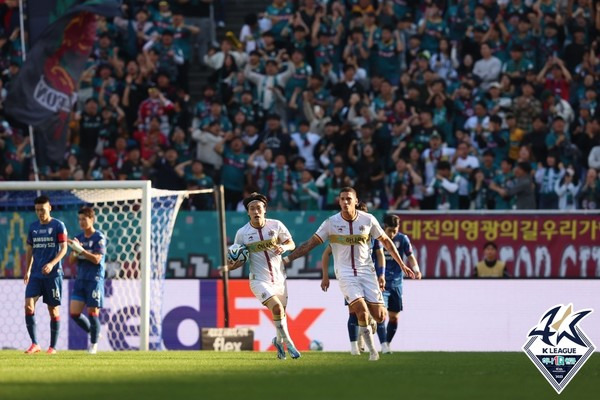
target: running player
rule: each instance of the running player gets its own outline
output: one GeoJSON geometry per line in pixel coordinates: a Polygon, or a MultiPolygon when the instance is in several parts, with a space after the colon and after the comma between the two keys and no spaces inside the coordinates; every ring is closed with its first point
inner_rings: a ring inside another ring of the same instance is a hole
{"type": "Polygon", "coordinates": [[[50,328],[51,334],[50,345],[47,351],[48,354],[56,354],[56,344],[58,339],[60,324],[59,307],[61,303],[63,275],[62,260],[67,251],[67,230],[63,222],[50,216],[50,212],[52,208],[48,197],[43,195],[34,200],[35,212],[39,220],[30,225],[27,239],[26,254],[26,260],[27,270],[24,277],[24,281],[26,285],[25,296],[25,318],[27,330],[32,342],[31,346],[24,352],[28,354],[38,353],[42,350],[37,342],[35,316],[35,305],[39,297],[43,296],[43,302],[47,304],[50,317],[50,328]]]}
{"type": "Polygon", "coordinates": [[[106,240],[104,234],[94,228],[95,216],[94,210],[90,207],[82,207],[78,212],[78,219],[79,225],[82,230],[75,238],[67,240],[71,248],[70,259],[71,263],[77,262],[77,276],[71,296],[70,309],[71,318],[84,330],[90,334],[90,345],[88,352],[92,354],[97,354],[97,345],[100,328],[99,311],[103,304],[104,294],[104,285],[106,240]],[[85,305],[87,307],[89,319],[81,313],[85,305]]]}
{"type": "MultiPolygon", "coordinates": [[[[277,358],[286,359],[284,344],[290,356],[294,359],[301,357],[294,344],[289,334],[285,310],[288,298],[285,271],[281,256],[284,252],[295,249],[295,245],[288,230],[280,221],[265,218],[267,199],[264,195],[254,192],[242,201],[247,211],[250,221],[237,231],[234,242],[238,244],[244,244],[250,252],[250,271],[249,278],[251,290],[258,300],[270,310],[276,330],[277,335],[272,342],[277,350],[277,358]]],[[[227,269],[232,270],[240,267],[244,264],[241,259],[234,263],[230,261],[227,269]]]]}
{"type": "MultiPolygon", "coordinates": [[[[349,308],[349,313],[347,325],[352,355],[360,355],[361,351],[364,351],[362,338],[358,334],[358,320],[356,314],[349,308]]],[[[322,277],[321,286],[322,290],[326,292],[329,287],[329,282],[328,269],[331,252],[331,245],[328,245],[324,251],[321,258],[322,272],[322,277]]],[[[385,264],[385,256],[382,248],[379,245],[379,249],[375,252],[375,257],[371,257],[375,264],[376,270],[380,270],[380,266],[385,264]]],[[[365,202],[360,201],[357,209],[364,212],[368,212],[368,208],[365,202]]],[[[376,242],[372,237],[369,242],[372,249],[376,242]]],[[[344,305],[348,306],[347,301],[344,305]]],[[[383,290],[383,286],[379,288],[383,290]]]]}
{"type": "MultiPolygon", "coordinates": [[[[382,242],[383,246],[389,251],[408,276],[414,277],[413,272],[405,265],[392,242],[382,229],[375,217],[368,213],[356,210],[358,203],[356,191],[350,187],[341,188],[339,196],[340,213],[333,215],[323,222],[315,234],[284,259],[284,263],[288,263],[295,259],[303,256],[329,238],[334,258],[334,269],[342,292],[351,309],[357,316],[359,328],[359,333],[364,339],[370,353],[369,360],[374,361],[379,359],[379,355],[374,346],[372,332],[367,326],[370,313],[377,322],[382,322],[385,318],[385,311],[382,295],[371,259],[371,250],[369,242],[369,235],[382,242]]],[[[383,282],[383,275],[379,280],[383,282]]]]}
{"type": "MultiPolygon", "coordinates": [[[[376,273],[385,275],[385,289],[383,292],[384,303],[388,311],[389,319],[387,329],[385,325],[385,321],[378,323],[377,328],[378,337],[381,344],[381,350],[383,354],[387,354],[391,353],[389,345],[397,330],[399,313],[403,310],[402,295],[403,270],[389,253],[386,253],[385,258],[386,259],[385,268],[382,268],[376,273]]],[[[384,217],[384,231],[391,239],[394,245],[402,256],[407,257],[408,264],[416,276],[416,279],[421,279],[421,273],[408,236],[399,232],[400,218],[395,215],[389,214],[384,217]]],[[[381,246],[376,242],[374,246],[374,251],[381,246]]]]}

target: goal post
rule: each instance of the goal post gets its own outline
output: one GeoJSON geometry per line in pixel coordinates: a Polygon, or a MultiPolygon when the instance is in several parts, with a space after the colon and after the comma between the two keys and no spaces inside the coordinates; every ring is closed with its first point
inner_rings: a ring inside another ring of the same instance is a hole
{"type": "MultiPolygon", "coordinates": [[[[83,205],[92,206],[96,212],[96,227],[104,232],[107,239],[107,278],[114,293],[113,302],[119,306],[119,315],[113,315],[107,329],[111,348],[149,350],[160,349],[162,344],[162,297],[169,245],[177,214],[184,199],[191,194],[214,194],[219,215],[224,212],[220,207],[220,188],[186,191],[171,191],[152,188],[150,181],[64,181],[16,182],[0,182],[0,210],[33,211],[33,198],[41,193],[48,195],[54,210],[75,213],[74,217],[69,216],[71,227],[76,226],[71,219],[76,218],[76,210],[83,205]],[[137,330],[128,326],[127,321],[139,319],[139,345],[136,339],[137,330]]],[[[220,226],[218,234],[225,240],[224,226],[220,226]]],[[[68,231],[71,238],[74,233],[72,228],[68,231]]]]}

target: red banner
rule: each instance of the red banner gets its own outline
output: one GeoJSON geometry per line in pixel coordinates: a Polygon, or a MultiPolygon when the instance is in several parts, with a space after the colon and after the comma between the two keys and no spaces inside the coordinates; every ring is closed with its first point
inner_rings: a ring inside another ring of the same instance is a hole
{"type": "Polygon", "coordinates": [[[542,214],[425,214],[413,213],[399,215],[401,219],[400,231],[409,236],[421,268],[425,277],[456,278],[471,277],[478,261],[483,260],[483,244],[489,241],[495,242],[498,247],[498,258],[506,262],[508,271],[511,277],[524,278],[571,278],[600,277],[600,218],[596,215],[580,214],[562,215],[542,214]]]}

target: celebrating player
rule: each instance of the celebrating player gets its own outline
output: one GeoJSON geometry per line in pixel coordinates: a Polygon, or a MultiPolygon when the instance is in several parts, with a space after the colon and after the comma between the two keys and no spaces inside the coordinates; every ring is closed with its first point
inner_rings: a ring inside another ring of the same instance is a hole
{"type": "MultiPolygon", "coordinates": [[[[397,328],[399,312],[403,310],[402,293],[403,270],[388,252],[385,256],[386,262],[383,268],[377,268],[377,272],[378,276],[384,275],[386,284],[383,293],[384,302],[388,311],[389,321],[386,329],[385,321],[378,323],[377,328],[378,337],[382,347],[382,354],[391,353],[389,345],[396,332],[397,328]]],[[[402,256],[408,257],[408,264],[412,269],[417,279],[421,279],[421,273],[408,236],[399,232],[400,218],[395,215],[389,214],[384,217],[384,231],[391,240],[398,251],[402,256]]],[[[376,242],[374,246],[374,251],[381,246],[376,242]]]]}
{"type": "Polygon", "coordinates": [[[369,235],[380,241],[409,277],[414,277],[413,273],[403,262],[397,250],[392,242],[382,229],[375,217],[368,213],[356,210],[358,203],[356,191],[350,187],[341,188],[339,196],[340,213],[333,215],[323,222],[315,234],[283,260],[286,264],[297,258],[301,257],[329,238],[334,258],[334,269],[342,292],[351,309],[357,316],[359,328],[359,333],[364,339],[370,353],[369,360],[374,361],[379,359],[379,355],[374,346],[372,333],[367,326],[370,313],[378,323],[385,319],[385,312],[382,295],[371,259],[371,250],[369,242],[369,235]]]}
{"type": "MultiPolygon", "coordinates": [[[[358,335],[358,320],[356,315],[349,307],[349,315],[347,323],[348,332],[351,348],[351,355],[359,355],[363,349],[362,337],[358,335]]],[[[328,269],[331,252],[331,245],[327,246],[322,255],[321,263],[322,267],[322,276],[321,287],[324,292],[329,288],[329,282],[328,269]]],[[[380,247],[375,253],[376,258],[372,261],[377,261],[375,267],[377,270],[379,265],[385,265],[385,258],[383,248],[380,247]]],[[[361,201],[357,207],[357,209],[364,212],[368,212],[367,205],[361,201]]],[[[370,238],[370,245],[372,249],[375,242],[378,243],[372,238],[370,238]]],[[[383,289],[381,286],[385,282],[380,282],[380,288],[383,289]]],[[[347,301],[344,305],[348,306],[347,301]]]]}
{"type": "Polygon", "coordinates": [[[90,340],[91,344],[88,350],[89,354],[96,354],[98,338],[100,329],[99,310],[103,306],[104,290],[105,258],[105,250],[106,242],[104,234],[94,228],[95,216],[94,210],[90,207],[82,207],[78,213],[78,219],[79,225],[82,230],[75,238],[68,240],[68,245],[72,250],[70,254],[70,262],[77,262],[77,276],[71,297],[70,308],[71,318],[84,330],[90,334],[90,340]],[[87,306],[89,319],[82,314],[84,306],[87,306]]]}
{"type": "Polygon", "coordinates": [[[33,344],[25,351],[26,355],[41,352],[36,336],[35,305],[39,297],[43,296],[43,302],[47,304],[50,317],[50,326],[51,336],[50,345],[47,351],[48,354],[56,354],[56,345],[58,338],[60,325],[59,308],[61,301],[63,276],[62,259],[66,253],[67,231],[63,222],[50,216],[50,212],[52,208],[48,197],[41,195],[34,200],[35,212],[39,220],[30,224],[27,240],[26,261],[27,269],[24,279],[26,285],[25,296],[25,316],[26,326],[33,344]]]}
{"type": "MultiPolygon", "coordinates": [[[[288,230],[280,221],[265,218],[267,199],[264,195],[254,192],[242,201],[247,211],[250,221],[237,231],[235,238],[235,244],[243,244],[248,248],[250,255],[250,287],[257,299],[271,311],[277,335],[273,340],[273,344],[277,350],[277,358],[286,359],[284,343],[290,356],[294,359],[298,358],[302,355],[297,351],[288,331],[287,322],[285,311],[288,297],[287,293],[286,276],[281,256],[286,251],[295,249],[295,245],[288,230]]],[[[229,261],[228,269],[232,270],[240,267],[245,263],[241,260],[234,262],[229,261]]]]}

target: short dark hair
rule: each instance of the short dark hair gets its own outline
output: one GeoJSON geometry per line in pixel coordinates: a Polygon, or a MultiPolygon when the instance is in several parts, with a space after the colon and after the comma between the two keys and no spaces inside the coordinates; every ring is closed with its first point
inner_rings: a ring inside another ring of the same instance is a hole
{"type": "Polygon", "coordinates": [[[344,73],[349,70],[352,69],[352,70],[356,70],[356,67],[354,65],[350,64],[345,64],[343,68],[343,71],[344,73]]]}
{"type": "Polygon", "coordinates": [[[249,204],[254,201],[259,201],[263,203],[265,207],[266,208],[268,201],[266,196],[262,194],[257,192],[253,192],[247,197],[243,200],[243,204],[246,209],[247,210],[248,210],[249,204]]]}
{"type": "Polygon", "coordinates": [[[384,223],[384,227],[388,227],[392,228],[398,227],[400,223],[400,219],[397,215],[391,214],[386,214],[383,221],[384,223]]]}
{"type": "Polygon", "coordinates": [[[347,186],[345,187],[343,187],[340,191],[340,193],[345,193],[343,192],[352,193],[357,197],[358,197],[356,190],[353,187],[347,186]]]}
{"type": "Polygon", "coordinates": [[[48,196],[44,195],[39,195],[41,196],[36,197],[34,201],[34,204],[43,204],[50,203],[50,200],[48,196]]]}
{"type": "Polygon", "coordinates": [[[450,170],[451,168],[450,162],[442,160],[437,163],[437,170],[450,170]]]}
{"type": "Polygon", "coordinates": [[[94,219],[95,217],[95,213],[93,208],[88,206],[84,206],[80,208],[78,212],[78,215],[84,215],[85,217],[94,219]]]}
{"type": "Polygon", "coordinates": [[[507,157],[506,159],[505,157],[502,161],[507,163],[512,167],[514,166],[515,162],[513,159],[507,157]]]}
{"type": "Polygon", "coordinates": [[[497,124],[502,125],[502,118],[500,116],[496,115],[491,115],[489,119],[489,122],[492,122],[497,124]]]}
{"type": "Polygon", "coordinates": [[[528,162],[522,161],[524,162],[519,162],[517,165],[517,167],[521,169],[526,173],[528,174],[531,173],[532,169],[532,167],[530,163],[528,162]]]}
{"type": "Polygon", "coordinates": [[[498,248],[495,242],[489,241],[485,243],[483,247],[484,250],[491,246],[492,247],[496,250],[498,250],[498,248]]]}

